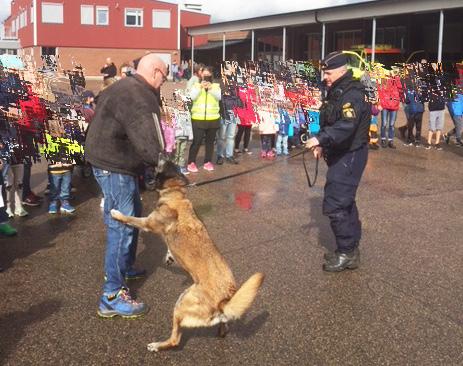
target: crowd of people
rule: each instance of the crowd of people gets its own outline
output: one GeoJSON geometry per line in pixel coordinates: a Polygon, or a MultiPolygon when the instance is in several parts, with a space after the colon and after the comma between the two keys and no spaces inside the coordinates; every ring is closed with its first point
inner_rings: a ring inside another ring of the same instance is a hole
{"type": "MultiPolygon", "coordinates": [[[[243,66],[230,61],[222,63],[220,80],[214,80],[212,67],[196,63],[185,88],[176,88],[171,96],[163,94],[160,88],[169,76],[169,68],[154,55],[148,54],[118,68],[109,57],[102,69],[103,86],[98,95],[86,89],[82,66],[69,71],[71,95],[52,83],[25,60],[23,71],[0,64],[0,79],[4,97],[0,100],[2,188],[3,193],[0,202],[0,234],[8,236],[17,234],[8,219],[17,216],[22,217],[29,214],[24,206],[39,206],[43,199],[31,191],[30,183],[31,167],[42,156],[48,161],[48,212],[70,214],[76,210],[71,204],[72,176],[75,164],[92,171],[104,195],[103,206],[108,227],[108,241],[105,272],[107,277],[99,310],[101,316],[119,315],[119,305],[128,309],[126,314],[137,315],[145,311],[144,305],[132,301],[125,285],[126,278],[136,278],[145,272],[134,267],[137,236],[136,230],[129,232],[109,218],[110,209],[117,208],[127,215],[135,215],[140,211],[139,192],[140,175],[147,185],[153,180],[152,167],[157,164],[161,152],[176,163],[183,174],[196,174],[202,169],[210,172],[215,170],[215,165],[239,164],[240,154],[252,154],[250,143],[253,128],[260,136],[260,159],[271,160],[287,156],[321,131],[327,117],[323,96],[326,92],[317,67],[310,62],[273,65],[263,62],[249,62],[243,66]],[[123,272],[115,264],[114,242],[123,243],[126,252],[123,272]],[[115,179],[125,182],[120,202],[114,198],[115,179]],[[159,121],[159,129],[150,134],[153,115],[159,121]],[[206,147],[202,164],[197,163],[202,144],[206,147]],[[124,197],[128,191],[133,199],[128,205],[124,197]]],[[[398,72],[379,78],[372,74],[362,81],[368,92],[365,97],[369,107],[369,148],[395,148],[395,122],[402,103],[408,124],[398,129],[406,146],[421,146],[422,121],[425,105],[429,108],[429,130],[425,147],[440,150],[442,138],[448,145],[454,137],[456,146],[462,146],[463,102],[460,79],[447,81],[438,66],[423,62],[406,66],[398,72]],[[454,125],[454,130],[443,133],[444,111],[447,106],[454,125]],[[372,78],[376,86],[370,88],[372,78]],[[382,123],[378,129],[378,115],[382,123]]],[[[189,64],[178,65],[174,62],[170,68],[174,82],[187,75],[189,64]]],[[[347,102],[342,108],[345,119],[356,118],[357,110],[347,102]]]]}

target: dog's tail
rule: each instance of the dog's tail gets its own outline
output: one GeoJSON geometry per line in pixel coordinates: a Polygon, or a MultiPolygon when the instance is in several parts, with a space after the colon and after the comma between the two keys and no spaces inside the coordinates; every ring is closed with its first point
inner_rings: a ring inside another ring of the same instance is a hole
{"type": "Polygon", "coordinates": [[[242,285],[229,301],[229,302],[225,304],[222,311],[225,316],[230,320],[239,318],[248,310],[255,298],[258,290],[262,284],[264,278],[264,274],[260,273],[255,273],[242,285]]]}

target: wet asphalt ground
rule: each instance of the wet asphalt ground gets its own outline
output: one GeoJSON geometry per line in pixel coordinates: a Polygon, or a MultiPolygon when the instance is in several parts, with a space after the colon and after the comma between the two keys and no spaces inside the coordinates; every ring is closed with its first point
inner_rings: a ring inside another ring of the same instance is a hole
{"type": "MultiPolygon", "coordinates": [[[[162,260],[166,249],[159,237],[149,233],[141,233],[138,250],[138,266],[148,269],[146,278],[131,283],[131,289],[137,298],[150,305],[150,313],[138,320],[102,320],[95,315],[102,286],[105,233],[100,206],[99,188],[92,178],[81,178],[77,168],[74,175],[76,214],[49,216],[46,203],[37,208],[27,208],[31,215],[11,221],[19,232],[16,238],[0,238],[0,266],[5,269],[0,275],[0,364],[7,365],[457,365],[463,364],[463,273],[462,258],[463,186],[462,173],[463,149],[451,146],[439,151],[404,146],[397,140],[397,150],[385,149],[370,152],[369,161],[357,197],[363,228],[360,269],[336,274],[324,273],[321,268],[323,252],[334,244],[328,220],[320,214],[326,167],[321,161],[318,182],[313,189],[308,189],[300,155],[262,162],[255,137],[251,155],[240,156],[240,165],[222,165],[213,172],[202,171],[190,180],[200,182],[265,166],[257,171],[189,189],[189,196],[214,241],[229,263],[239,284],[258,270],[266,274],[265,282],[249,313],[233,325],[226,339],[217,338],[217,328],[186,330],[178,349],[157,354],[148,352],[146,346],[149,342],[163,340],[170,335],[172,309],[179,295],[192,281],[178,265],[167,267],[162,260]]],[[[43,194],[46,183],[46,164],[33,166],[32,182],[37,193],[43,194]]],[[[148,214],[154,206],[155,192],[143,192],[144,213],[148,214]]],[[[314,159],[308,158],[309,170],[313,171],[314,159]]]]}

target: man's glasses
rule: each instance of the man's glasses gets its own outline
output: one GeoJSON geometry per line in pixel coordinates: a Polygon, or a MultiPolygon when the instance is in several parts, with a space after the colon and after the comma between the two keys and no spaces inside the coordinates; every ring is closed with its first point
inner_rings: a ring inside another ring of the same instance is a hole
{"type": "Polygon", "coordinates": [[[167,75],[165,74],[164,73],[161,69],[157,68],[156,67],[155,72],[158,71],[161,73],[163,80],[164,83],[167,79],[167,75]]]}

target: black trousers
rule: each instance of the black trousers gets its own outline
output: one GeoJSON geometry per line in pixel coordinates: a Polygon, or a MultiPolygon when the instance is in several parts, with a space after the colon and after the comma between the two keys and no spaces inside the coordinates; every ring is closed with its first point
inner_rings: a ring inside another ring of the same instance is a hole
{"type": "Polygon", "coordinates": [[[420,142],[421,138],[422,121],[423,113],[413,113],[415,114],[410,114],[407,120],[408,139],[408,142],[420,142]],[[413,131],[414,127],[416,131],[414,139],[413,136],[414,136],[413,131]]]}
{"type": "Polygon", "coordinates": [[[328,167],[326,182],[324,189],[323,214],[329,218],[331,227],[336,239],[337,250],[342,253],[346,253],[350,252],[358,246],[361,238],[361,223],[356,204],[356,192],[368,159],[368,148],[366,144],[360,148],[352,152],[348,152],[343,155],[328,167]]]}
{"type": "Polygon", "coordinates": [[[196,163],[196,159],[203,139],[205,139],[205,153],[204,164],[212,161],[212,157],[214,148],[214,143],[216,136],[218,128],[203,128],[203,126],[199,126],[192,121],[193,133],[193,141],[190,147],[188,160],[188,164],[192,163],[192,162],[196,163]]]}
{"type": "Polygon", "coordinates": [[[244,143],[244,149],[247,149],[249,145],[251,133],[251,126],[248,126],[238,125],[238,131],[235,137],[235,149],[239,149],[239,146],[244,133],[244,140],[243,145],[244,143]]]}

